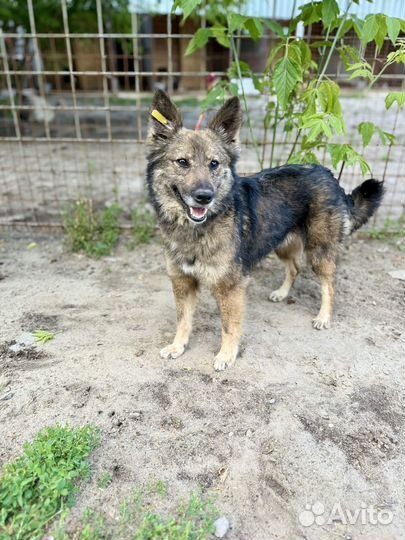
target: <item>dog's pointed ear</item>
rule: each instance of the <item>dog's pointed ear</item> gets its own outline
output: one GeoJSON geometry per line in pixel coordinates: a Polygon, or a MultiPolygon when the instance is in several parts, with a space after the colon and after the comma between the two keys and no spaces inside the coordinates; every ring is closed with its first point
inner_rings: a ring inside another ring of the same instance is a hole
{"type": "Polygon", "coordinates": [[[237,149],[239,149],[239,134],[242,123],[242,113],[240,101],[238,97],[229,98],[222,107],[209,123],[208,127],[219,135],[223,139],[225,143],[233,146],[237,149]]]}
{"type": "Polygon", "coordinates": [[[182,121],[180,113],[167,94],[161,90],[156,90],[152,104],[150,115],[150,129],[149,136],[150,142],[166,141],[168,139],[182,126],[182,121]]]}

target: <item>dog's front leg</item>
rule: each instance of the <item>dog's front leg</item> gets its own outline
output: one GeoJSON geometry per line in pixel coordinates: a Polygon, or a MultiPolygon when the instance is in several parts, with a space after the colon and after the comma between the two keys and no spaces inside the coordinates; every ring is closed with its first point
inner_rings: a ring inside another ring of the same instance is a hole
{"type": "Polygon", "coordinates": [[[236,285],[230,286],[225,285],[215,287],[213,293],[217,301],[220,311],[222,326],[222,338],[221,349],[215,358],[214,367],[217,371],[223,370],[234,363],[238,354],[241,332],[241,328],[245,306],[246,285],[241,283],[236,285]]]}
{"type": "Polygon", "coordinates": [[[198,291],[198,283],[193,277],[187,276],[177,276],[172,278],[172,286],[175,298],[177,317],[177,331],[173,343],[161,349],[160,354],[162,358],[176,358],[182,355],[188,343],[192,328],[192,321],[197,301],[198,291]]]}

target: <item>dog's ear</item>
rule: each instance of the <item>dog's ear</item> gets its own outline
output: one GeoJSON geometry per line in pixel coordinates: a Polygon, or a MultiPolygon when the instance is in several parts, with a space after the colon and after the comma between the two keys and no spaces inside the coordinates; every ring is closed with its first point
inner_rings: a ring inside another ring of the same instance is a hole
{"type": "Polygon", "coordinates": [[[239,134],[242,123],[242,113],[240,101],[238,97],[233,97],[228,100],[225,103],[214,117],[209,123],[208,127],[219,135],[223,139],[225,143],[234,146],[237,151],[239,148],[239,134]]]}
{"type": "Polygon", "coordinates": [[[161,90],[156,90],[153,101],[150,113],[150,129],[149,136],[150,142],[154,142],[165,141],[171,137],[182,125],[182,121],[180,113],[167,94],[161,90]]]}

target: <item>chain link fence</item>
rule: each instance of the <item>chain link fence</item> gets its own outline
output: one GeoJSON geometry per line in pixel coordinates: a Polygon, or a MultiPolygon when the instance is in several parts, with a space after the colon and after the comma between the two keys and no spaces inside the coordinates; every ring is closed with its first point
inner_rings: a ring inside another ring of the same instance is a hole
{"type": "MultiPolygon", "coordinates": [[[[94,0],[94,11],[71,15],[68,0],[61,0],[50,24],[55,30],[45,31],[41,13],[36,2],[27,0],[25,11],[27,18],[26,26],[14,24],[12,20],[3,20],[0,34],[0,227],[60,227],[67,207],[81,198],[90,198],[99,206],[117,199],[124,210],[124,220],[144,193],[145,147],[148,124],[148,113],[154,88],[162,88],[169,92],[182,110],[185,126],[194,129],[200,114],[200,102],[212,81],[225,76],[232,61],[230,51],[213,42],[190,57],[185,55],[186,48],[196,29],[206,24],[204,19],[181,22],[181,18],[160,5],[160,13],[145,13],[145,6],[132,6],[123,31],[115,32],[111,14],[105,12],[103,0],[94,0]]],[[[378,89],[365,95],[364,88],[352,86],[337,56],[330,64],[328,76],[343,83],[343,103],[350,142],[361,150],[361,139],[354,127],[363,121],[371,121],[396,136],[395,145],[384,146],[376,140],[363,153],[372,166],[374,177],[386,180],[387,196],[377,218],[380,222],[387,218],[397,219],[405,213],[405,181],[401,165],[405,160],[405,113],[394,106],[386,112],[384,100],[388,88],[404,86],[405,65],[399,65],[383,74],[378,89]]],[[[270,30],[258,44],[243,35],[238,38],[241,59],[247,61],[259,75],[262,71],[275,39],[270,30]]],[[[263,138],[263,120],[267,97],[253,95],[248,100],[254,136],[260,145],[260,153],[266,166],[270,162],[272,132],[263,138]]],[[[250,134],[246,128],[242,133],[243,149],[238,171],[243,174],[257,171],[258,165],[250,134]]],[[[285,142],[280,132],[273,163],[285,163],[293,143],[285,142]]],[[[362,180],[360,169],[345,169],[341,183],[349,190],[362,180]]],[[[376,64],[390,51],[388,40],[379,54],[371,45],[366,52],[367,58],[376,64]]],[[[315,24],[303,38],[314,41],[324,38],[315,24]]],[[[358,47],[357,37],[353,35],[344,39],[358,47]]],[[[276,0],[271,7],[277,18],[276,0]]],[[[248,1],[246,9],[253,9],[248,1]]]]}

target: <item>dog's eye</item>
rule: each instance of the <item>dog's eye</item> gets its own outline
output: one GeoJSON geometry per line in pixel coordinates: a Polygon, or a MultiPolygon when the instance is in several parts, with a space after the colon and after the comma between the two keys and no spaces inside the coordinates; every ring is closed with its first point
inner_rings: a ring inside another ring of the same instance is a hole
{"type": "Polygon", "coordinates": [[[189,167],[189,161],[183,158],[179,158],[181,159],[177,159],[176,161],[181,167],[185,168],[189,167]]]}
{"type": "Polygon", "coordinates": [[[212,160],[210,163],[210,169],[213,170],[217,169],[219,165],[219,162],[216,160],[212,160]]]}

